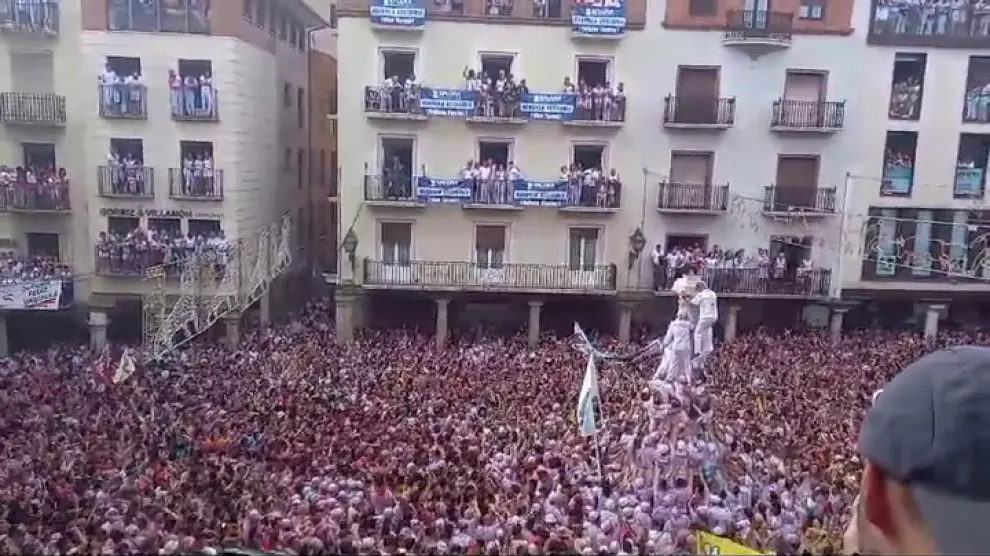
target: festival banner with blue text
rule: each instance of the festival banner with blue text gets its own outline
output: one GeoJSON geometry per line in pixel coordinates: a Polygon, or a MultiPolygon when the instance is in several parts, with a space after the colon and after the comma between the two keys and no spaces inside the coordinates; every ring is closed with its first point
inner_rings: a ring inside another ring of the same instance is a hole
{"type": "Polygon", "coordinates": [[[889,166],[884,169],[882,178],[881,193],[885,195],[910,195],[912,190],[913,178],[913,168],[904,166],[889,166]]]}
{"type": "Polygon", "coordinates": [[[60,306],[62,287],[62,280],[26,280],[7,283],[0,283],[0,310],[58,310],[60,306]]]}
{"type": "Polygon", "coordinates": [[[524,118],[531,120],[569,121],[574,118],[576,95],[572,94],[539,94],[529,93],[521,96],[520,110],[524,118]]]}
{"type": "Polygon", "coordinates": [[[956,171],[954,186],[954,196],[962,198],[982,198],[984,191],[983,181],[984,177],[984,170],[981,168],[971,168],[959,167],[956,171]]]}
{"type": "Polygon", "coordinates": [[[421,203],[450,203],[455,204],[459,203],[470,202],[472,198],[472,188],[462,180],[458,179],[439,179],[424,177],[420,177],[418,181],[417,192],[417,197],[421,203]]]}
{"type": "Polygon", "coordinates": [[[426,17],[425,0],[371,0],[370,11],[370,20],[373,25],[415,28],[424,26],[426,17]]]}
{"type": "Polygon", "coordinates": [[[572,9],[572,26],[574,32],[587,35],[621,35],[626,31],[627,23],[625,0],[578,0],[572,9]]]}
{"type": "Polygon", "coordinates": [[[563,206],[567,203],[568,195],[568,189],[567,182],[559,181],[536,181],[518,180],[513,183],[513,200],[515,204],[526,206],[537,206],[558,207],[563,206]]]}
{"type": "Polygon", "coordinates": [[[474,113],[475,107],[475,92],[466,90],[438,89],[425,87],[420,89],[420,107],[427,115],[434,116],[468,117],[474,113]]]}

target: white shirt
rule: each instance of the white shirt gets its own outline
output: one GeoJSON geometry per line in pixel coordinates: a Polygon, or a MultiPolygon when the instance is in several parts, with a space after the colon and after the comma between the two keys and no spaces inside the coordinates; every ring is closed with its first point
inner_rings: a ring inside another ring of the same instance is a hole
{"type": "Polygon", "coordinates": [[[699,319],[717,320],[718,316],[717,299],[716,295],[711,289],[706,289],[695,295],[691,302],[700,308],[699,319]]]}
{"type": "Polygon", "coordinates": [[[670,347],[675,351],[691,351],[691,330],[689,321],[677,319],[671,322],[668,327],[664,342],[665,345],[670,347]]]}

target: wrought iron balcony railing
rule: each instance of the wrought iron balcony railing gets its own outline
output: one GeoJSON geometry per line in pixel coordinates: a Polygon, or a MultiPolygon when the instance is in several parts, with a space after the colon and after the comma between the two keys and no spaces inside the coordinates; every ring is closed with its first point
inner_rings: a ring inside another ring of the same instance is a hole
{"type": "Polygon", "coordinates": [[[792,36],[794,17],[793,13],[778,12],[765,10],[728,10],[725,29],[725,38],[731,40],[760,39],[767,39],[775,41],[790,41],[792,36]]]}
{"type": "Polygon", "coordinates": [[[171,278],[176,278],[181,274],[182,264],[166,264],[165,253],[160,251],[139,250],[127,244],[106,242],[95,245],[94,250],[95,271],[97,275],[111,277],[142,277],[147,269],[157,266],[163,266],[167,275],[171,278]]]}
{"type": "Polygon", "coordinates": [[[64,96],[52,93],[20,93],[9,92],[0,94],[0,120],[4,123],[13,124],[49,126],[64,126],[67,120],[66,107],[66,100],[64,96]]]}
{"type": "Polygon", "coordinates": [[[60,9],[59,2],[55,0],[0,0],[0,32],[38,35],[57,36],[60,30],[60,9]]]}
{"type": "Polygon", "coordinates": [[[841,129],[844,123],[845,107],[845,101],[807,101],[780,99],[774,102],[773,107],[771,126],[777,128],[817,130],[834,130],[841,129]]]}
{"type": "Polygon", "coordinates": [[[481,265],[469,262],[409,261],[386,261],[365,259],[363,264],[364,284],[368,286],[389,287],[399,289],[442,290],[454,289],[496,291],[549,291],[561,293],[603,293],[614,292],[616,288],[616,265],[555,265],[506,263],[499,265],[481,265]]]}
{"type": "Polygon", "coordinates": [[[658,210],[681,211],[694,211],[725,212],[728,207],[728,197],[729,185],[698,184],[675,182],[663,182],[659,185],[658,210]]]}
{"type": "Polygon", "coordinates": [[[174,199],[189,200],[204,200],[215,201],[224,199],[223,184],[223,170],[197,168],[169,168],[169,196],[174,199]]]}
{"type": "Polygon", "coordinates": [[[401,174],[393,176],[373,175],[365,175],[364,180],[364,196],[366,201],[381,201],[414,202],[418,200],[416,184],[417,178],[410,175],[401,174]]]}
{"type": "Polygon", "coordinates": [[[765,188],[763,211],[767,213],[808,213],[829,214],[836,212],[836,188],[831,187],[782,186],[774,185],[765,188]]]}
{"type": "MultiPolygon", "coordinates": [[[[782,296],[805,297],[828,297],[830,289],[831,270],[826,268],[792,269],[781,274],[776,274],[760,268],[704,268],[698,275],[713,291],[719,294],[738,296],[782,296]]],[[[660,293],[669,293],[678,272],[668,267],[654,267],[654,289],[660,293]]]]}
{"type": "Polygon", "coordinates": [[[709,97],[696,97],[668,95],[665,100],[664,117],[664,124],[711,126],[730,126],[734,124],[736,101],[734,97],[725,98],[709,97]]]}
{"type": "Polygon", "coordinates": [[[108,197],[131,198],[154,198],[154,168],[146,166],[130,166],[117,164],[115,165],[102,165],[98,167],[98,192],[101,196],[108,197]]]}
{"type": "Polygon", "coordinates": [[[214,86],[194,87],[183,87],[170,89],[170,100],[172,119],[178,121],[218,121],[218,91],[214,86]]]}
{"type": "Polygon", "coordinates": [[[113,119],[147,119],[147,87],[142,84],[102,84],[98,85],[99,101],[99,113],[102,118],[113,119]]]}
{"type": "Polygon", "coordinates": [[[15,182],[3,190],[3,196],[4,210],[15,212],[71,212],[68,181],[50,184],[28,183],[15,182]]]}

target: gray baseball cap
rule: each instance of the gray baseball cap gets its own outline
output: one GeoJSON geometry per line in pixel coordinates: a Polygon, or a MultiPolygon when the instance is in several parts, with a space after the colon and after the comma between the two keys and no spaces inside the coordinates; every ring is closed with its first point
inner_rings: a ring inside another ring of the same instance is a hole
{"type": "Polygon", "coordinates": [[[875,400],[861,427],[858,446],[863,457],[893,479],[910,488],[941,554],[986,554],[988,550],[987,529],[990,525],[990,348],[965,346],[942,350],[921,358],[907,367],[887,384],[875,400]]]}

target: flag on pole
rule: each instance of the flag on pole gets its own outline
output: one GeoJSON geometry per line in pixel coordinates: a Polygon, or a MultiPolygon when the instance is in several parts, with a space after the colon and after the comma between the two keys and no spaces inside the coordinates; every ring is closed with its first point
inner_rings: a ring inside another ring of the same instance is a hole
{"type": "Polygon", "coordinates": [[[575,347],[580,351],[594,358],[603,359],[612,359],[616,357],[615,354],[611,353],[603,352],[594,347],[583,330],[577,322],[574,322],[574,335],[577,337],[578,343],[575,347]]]}
{"type": "Polygon", "coordinates": [[[111,381],[115,384],[118,384],[125,381],[136,372],[136,367],[132,356],[129,349],[125,349],[122,354],[116,370],[111,381]]]}
{"type": "Polygon", "coordinates": [[[113,374],[112,369],[112,358],[109,346],[105,346],[97,360],[93,362],[92,370],[97,379],[101,382],[109,382],[111,379],[113,374]]]}
{"type": "Polygon", "coordinates": [[[578,402],[577,415],[580,431],[583,436],[591,436],[596,434],[597,430],[596,419],[594,409],[595,405],[598,401],[599,393],[597,371],[594,357],[589,355],[585,373],[580,392],[578,402]]]}

